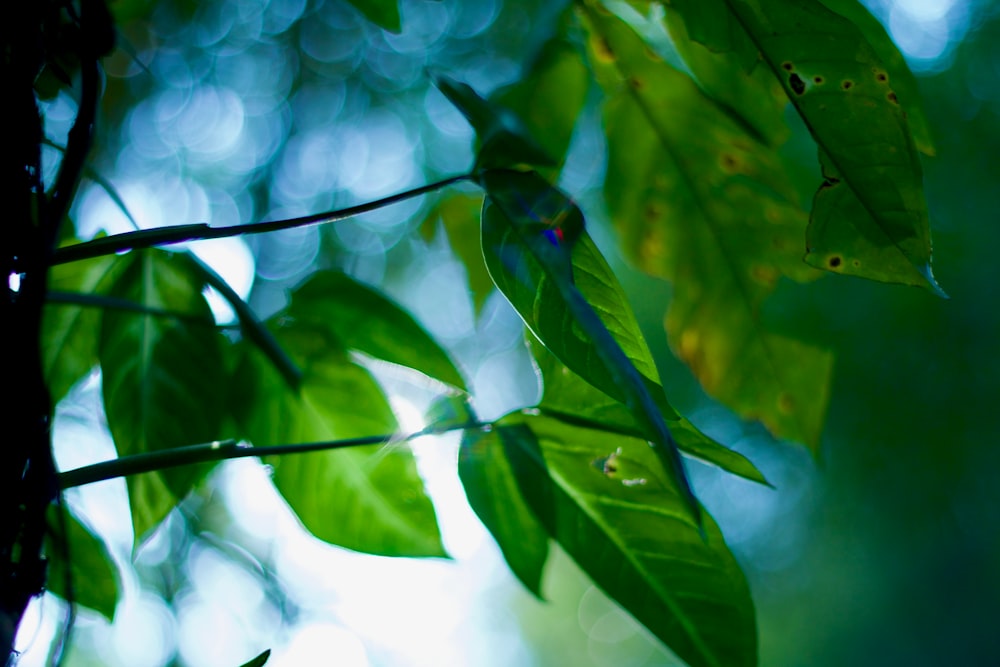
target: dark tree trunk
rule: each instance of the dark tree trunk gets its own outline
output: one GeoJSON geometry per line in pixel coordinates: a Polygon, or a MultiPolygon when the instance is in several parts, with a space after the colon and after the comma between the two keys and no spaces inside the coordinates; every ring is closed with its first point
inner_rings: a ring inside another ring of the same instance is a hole
{"type": "Polygon", "coordinates": [[[0,446],[0,649],[12,660],[16,634],[27,604],[45,588],[46,572],[43,545],[47,533],[47,511],[59,493],[51,447],[51,402],[44,378],[40,340],[48,270],[61,225],[75,193],[91,143],[98,98],[99,79],[98,60],[113,47],[113,25],[104,0],[80,0],[78,7],[69,0],[37,0],[5,6],[0,12],[0,31],[3,41],[2,82],[8,125],[4,130],[4,151],[0,152],[0,178],[5,195],[0,213],[0,278],[9,284],[0,293],[0,376],[6,384],[0,410],[3,437],[0,446]],[[44,127],[33,87],[45,61],[56,55],[79,75],[79,109],[54,183],[47,194],[42,181],[40,155],[44,127]]]}
{"type": "Polygon", "coordinates": [[[0,561],[0,639],[8,657],[12,654],[14,637],[28,602],[45,584],[45,568],[41,553],[45,530],[45,512],[57,492],[51,454],[49,422],[50,401],[43,377],[39,342],[42,310],[46,288],[47,242],[46,203],[41,181],[40,156],[42,122],[32,86],[42,64],[42,26],[44,7],[36,1],[5,6],[0,24],[3,36],[2,82],[8,126],[3,129],[5,150],[0,153],[0,180],[4,187],[0,255],[0,277],[7,284],[0,297],[0,374],[6,386],[0,405],[3,440],[0,446],[0,561]]]}

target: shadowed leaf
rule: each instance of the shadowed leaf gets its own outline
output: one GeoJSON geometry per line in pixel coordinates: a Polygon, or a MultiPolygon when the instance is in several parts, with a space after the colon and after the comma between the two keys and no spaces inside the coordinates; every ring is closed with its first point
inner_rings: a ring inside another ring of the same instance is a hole
{"type": "Polygon", "coordinates": [[[576,121],[583,106],[590,83],[590,78],[576,48],[563,38],[555,37],[544,44],[522,78],[515,83],[495,91],[490,97],[490,101],[511,110],[523,121],[531,137],[536,137],[545,154],[553,157],[561,164],[568,149],[576,121]]]}
{"type": "MultiPolygon", "coordinates": [[[[47,304],[44,313],[42,335],[43,368],[53,404],[62,399],[73,385],[93,369],[98,363],[98,350],[102,313],[101,309],[67,304],[47,304]]],[[[119,272],[128,265],[128,259],[111,256],[54,266],[49,273],[48,284],[50,291],[61,291],[86,294],[105,294],[117,278],[119,272]]]]}
{"type": "Polygon", "coordinates": [[[54,505],[49,508],[47,519],[46,558],[48,563],[47,590],[63,599],[94,610],[102,615],[109,622],[113,621],[117,604],[121,596],[121,587],[119,573],[104,542],[67,511],[63,510],[66,533],[62,531],[62,522],[58,514],[60,510],[54,505]],[[66,588],[68,573],[72,584],[72,595],[66,588]]]}
{"type": "Polygon", "coordinates": [[[397,0],[348,0],[355,7],[371,22],[388,31],[395,33],[401,33],[401,20],[397,0]]]}
{"type": "Polygon", "coordinates": [[[503,444],[497,431],[468,430],[463,436],[459,457],[459,473],[469,504],[495,539],[510,569],[528,590],[541,599],[542,573],[549,551],[548,536],[523,499],[511,466],[503,451],[503,444]]]}
{"type": "Polygon", "coordinates": [[[476,163],[477,170],[498,167],[511,167],[524,164],[542,166],[555,166],[555,161],[540,145],[517,115],[508,109],[485,99],[467,84],[456,81],[444,75],[435,75],[434,82],[439,89],[462,113],[476,132],[479,142],[476,163]]]}

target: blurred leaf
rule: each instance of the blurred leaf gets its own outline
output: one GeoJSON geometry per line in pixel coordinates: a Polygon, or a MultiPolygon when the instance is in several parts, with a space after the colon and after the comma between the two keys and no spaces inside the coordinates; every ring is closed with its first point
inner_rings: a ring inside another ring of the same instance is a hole
{"type": "Polygon", "coordinates": [[[267,662],[271,653],[271,649],[267,649],[257,656],[244,664],[240,667],[263,667],[267,662]]]}
{"type": "Polygon", "coordinates": [[[452,250],[465,268],[475,312],[479,314],[487,298],[494,288],[485,265],[477,232],[483,196],[457,193],[443,198],[433,207],[421,224],[420,231],[424,239],[431,241],[436,238],[440,226],[443,226],[452,250]]]}
{"type": "Polygon", "coordinates": [[[348,0],[351,4],[359,10],[369,20],[384,29],[397,34],[401,32],[401,22],[397,0],[348,0]]]}
{"type": "Polygon", "coordinates": [[[438,397],[432,402],[425,414],[426,430],[434,432],[444,432],[458,429],[464,426],[473,427],[479,423],[469,403],[469,397],[465,394],[446,394],[438,397]]]}
{"type": "MultiPolygon", "coordinates": [[[[104,313],[99,352],[103,381],[103,395],[108,424],[120,456],[163,450],[220,438],[226,381],[222,359],[221,337],[213,327],[167,317],[112,310],[104,313]]],[[[127,264],[109,290],[109,296],[125,299],[147,308],[164,310],[200,317],[211,323],[211,312],[201,293],[204,286],[190,259],[180,254],[151,250],[131,253],[125,257],[127,264]]],[[[180,467],[131,477],[127,480],[136,543],[155,526],[210,468],[211,464],[180,467]]]]}
{"type": "MultiPolygon", "coordinates": [[[[731,43],[705,29],[705,21],[739,24],[780,81],[820,148],[825,181],[817,193],[808,235],[806,261],[817,268],[882,281],[921,286],[943,296],[931,273],[931,251],[928,213],[922,186],[922,171],[907,116],[899,102],[894,76],[856,25],[819,2],[791,3],[784,0],[759,0],[752,5],[744,0],[684,0],[673,5],[684,20],[691,36],[714,50],[726,51],[731,43]]],[[[901,80],[905,91],[911,83],[904,74],[901,80]]]]}
{"type": "MultiPolygon", "coordinates": [[[[45,307],[42,331],[42,344],[43,366],[53,405],[63,398],[72,386],[98,364],[98,346],[102,314],[100,309],[64,304],[49,304],[45,307]]],[[[114,256],[110,256],[54,266],[50,269],[48,280],[49,290],[91,294],[105,294],[121,272],[128,264],[128,260],[114,256]]]]}
{"type": "MultiPolygon", "coordinates": [[[[543,381],[543,396],[537,408],[545,415],[591,428],[634,437],[647,438],[626,406],[596,389],[566,367],[552,354],[536,341],[531,341],[532,354],[543,381]]],[[[666,418],[672,434],[683,452],[702,461],[749,480],[770,485],[762,473],[744,456],[714,441],[683,417],[666,418]]],[[[662,389],[654,395],[660,396],[662,389]]]]}
{"type": "Polygon", "coordinates": [[[590,83],[590,77],[577,49],[562,37],[554,37],[545,43],[525,74],[516,82],[494,92],[490,97],[490,102],[514,112],[525,124],[531,137],[537,137],[541,148],[546,155],[554,157],[561,165],[567,152],[576,122],[585,100],[590,83]]]}
{"type": "MultiPolygon", "coordinates": [[[[655,383],[656,371],[619,283],[585,233],[583,215],[575,204],[536,173],[505,170],[483,171],[480,181],[487,192],[483,213],[482,242],[487,264],[494,281],[538,339],[562,361],[591,383],[624,403],[647,434],[664,467],[697,519],[698,505],[691,490],[676,445],[661,413],[666,401],[653,399],[651,390],[663,390],[655,383]]],[[[677,415],[669,408],[669,417],[677,415]]]]}
{"type": "Polygon", "coordinates": [[[95,535],[69,512],[53,505],[49,508],[47,518],[48,528],[46,536],[46,558],[49,567],[46,586],[47,590],[65,600],[94,610],[106,618],[109,623],[113,621],[117,604],[121,596],[121,590],[118,570],[103,540],[95,535]],[[66,589],[67,573],[72,585],[72,594],[66,589]],[[65,535],[62,529],[65,520],[65,535]],[[62,511],[62,521],[59,515],[62,511]]]}
{"type": "MultiPolygon", "coordinates": [[[[358,551],[387,556],[445,556],[433,510],[409,447],[398,442],[382,445],[350,448],[267,458],[274,467],[274,483],[306,528],[318,539],[358,551]]],[[[245,436],[257,446],[338,440],[396,432],[397,424],[382,390],[364,368],[351,362],[341,345],[325,328],[294,322],[277,331],[278,340],[305,372],[298,392],[289,389],[257,349],[244,346],[244,355],[236,376],[235,413],[245,436]]]]}
{"type": "Polygon", "coordinates": [[[344,273],[333,271],[322,271],[314,274],[304,283],[293,291],[287,315],[295,321],[309,324],[327,331],[340,343],[339,347],[359,351],[376,358],[417,370],[428,376],[466,391],[466,387],[461,375],[447,354],[413,318],[399,306],[376,290],[357,281],[344,273]]]}
{"type": "Polygon", "coordinates": [[[547,154],[523,123],[512,111],[486,100],[467,84],[456,81],[444,75],[435,75],[434,82],[444,95],[458,108],[475,130],[480,143],[476,161],[476,169],[485,169],[497,167],[511,167],[524,164],[542,166],[555,166],[555,160],[547,154]]]}
{"type": "Polygon", "coordinates": [[[771,146],[778,146],[784,143],[791,133],[783,115],[788,100],[774,74],[765,64],[755,62],[748,70],[734,51],[715,52],[689,36],[683,19],[672,5],[664,5],[664,21],[674,45],[697,79],[704,92],[719,104],[726,113],[744,123],[759,140],[771,146]]]}
{"type": "Polygon", "coordinates": [[[927,155],[933,156],[935,151],[928,121],[925,114],[917,80],[899,49],[889,35],[885,28],[859,0],[821,0],[828,8],[852,22],[859,28],[885,66],[900,104],[905,111],[906,119],[918,150],[927,155]]]}
{"type": "Polygon", "coordinates": [[[463,436],[459,456],[459,475],[470,505],[497,542],[509,567],[526,588],[539,598],[543,598],[541,589],[543,570],[549,551],[548,536],[523,499],[511,466],[503,451],[503,445],[497,431],[468,430],[463,436]]]}
{"type": "Polygon", "coordinates": [[[783,275],[800,281],[818,275],[801,262],[804,215],[794,203],[795,195],[774,150],[756,140],[699,90],[690,78],[649,55],[641,39],[622,20],[590,11],[594,63],[608,95],[605,107],[605,126],[609,147],[609,165],[604,190],[610,213],[622,236],[623,247],[644,272],[671,280],[677,286],[665,320],[668,338],[677,355],[689,365],[705,390],[747,418],[762,420],[775,434],[817,447],[823,424],[832,364],[831,354],[764,328],[759,317],[760,304],[783,275]]]}
{"type": "Polygon", "coordinates": [[[503,419],[496,428],[525,500],[546,529],[593,580],[681,658],[694,667],[733,667],[757,665],[755,613],[748,586],[739,567],[726,546],[719,529],[708,513],[702,513],[705,538],[691,519],[684,499],[658,472],[657,459],[643,440],[582,428],[541,416],[513,415],[503,419]]]}

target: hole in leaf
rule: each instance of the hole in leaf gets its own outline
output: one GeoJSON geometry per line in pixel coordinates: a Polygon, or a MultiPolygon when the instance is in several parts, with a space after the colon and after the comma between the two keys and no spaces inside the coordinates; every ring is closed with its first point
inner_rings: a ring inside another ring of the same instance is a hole
{"type": "Polygon", "coordinates": [[[789,84],[793,91],[797,95],[802,95],[805,91],[806,86],[804,81],[796,74],[792,73],[789,78],[789,84]]]}
{"type": "Polygon", "coordinates": [[[839,256],[833,256],[828,259],[828,266],[831,268],[838,268],[842,263],[842,258],[839,256]]]}

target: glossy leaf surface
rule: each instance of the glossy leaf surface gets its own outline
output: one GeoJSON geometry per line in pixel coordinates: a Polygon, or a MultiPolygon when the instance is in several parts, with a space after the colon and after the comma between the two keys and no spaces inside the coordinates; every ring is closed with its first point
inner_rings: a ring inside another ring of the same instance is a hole
{"type": "MultiPolygon", "coordinates": [[[[103,380],[103,395],[108,424],[120,456],[138,454],[214,440],[220,436],[226,387],[220,334],[213,328],[210,309],[201,294],[203,285],[188,256],[155,250],[129,253],[127,263],[108,293],[149,309],[168,311],[201,319],[206,325],[167,316],[110,310],[104,313],[99,351],[103,380]]],[[[173,468],[127,478],[134,530],[137,542],[151,528],[158,524],[179,500],[183,498],[211,466],[205,465],[173,468]]]]}
{"type": "Polygon", "coordinates": [[[430,377],[464,390],[465,384],[459,372],[446,353],[408,313],[381,293],[341,272],[323,271],[315,274],[293,292],[291,303],[285,314],[292,319],[326,331],[339,343],[340,348],[359,351],[376,358],[417,370],[430,377]]]}
{"type": "Polygon", "coordinates": [[[685,501],[659,471],[656,458],[642,440],[576,426],[541,416],[511,415],[496,428],[525,500],[551,535],[604,590],[692,667],[733,667],[757,665],[755,612],[745,579],[712,518],[703,512],[704,539],[688,513],[685,501]]]}
{"type": "MultiPolygon", "coordinates": [[[[433,508],[425,492],[410,447],[401,443],[387,444],[272,457],[267,461],[274,466],[274,484],[305,526],[316,538],[362,552],[391,556],[444,556],[433,508]]],[[[322,328],[296,322],[276,331],[278,339],[305,372],[298,392],[291,391],[257,350],[247,348],[236,378],[238,393],[234,405],[244,436],[257,446],[328,441],[396,432],[397,423],[381,389],[365,369],[350,361],[343,347],[322,328]]]]}
{"type": "Polygon", "coordinates": [[[677,447],[661,411],[663,402],[653,398],[656,372],[619,284],[585,233],[583,215],[573,202],[534,172],[484,171],[480,181],[488,192],[483,212],[482,241],[487,264],[494,281],[539,340],[571,368],[579,368],[582,376],[625,404],[650,437],[649,442],[696,519],[699,507],[691,491],[677,447]],[[621,298],[609,300],[607,294],[618,292],[621,298]]]}
{"type": "Polygon", "coordinates": [[[671,280],[676,289],[665,319],[668,340],[679,357],[689,365],[705,390],[747,418],[761,419],[775,434],[817,447],[822,428],[832,361],[830,353],[765,328],[760,317],[760,305],[782,276],[803,280],[817,275],[801,262],[805,218],[774,149],[762,143],[701,92],[690,78],[649,54],[639,36],[621,20],[597,11],[589,11],[592,57],[608,96],[605,105],[605,128],[609,145],[609,168],[604,190],[608,206],[629,255],[644,272],[671,280]]]}

